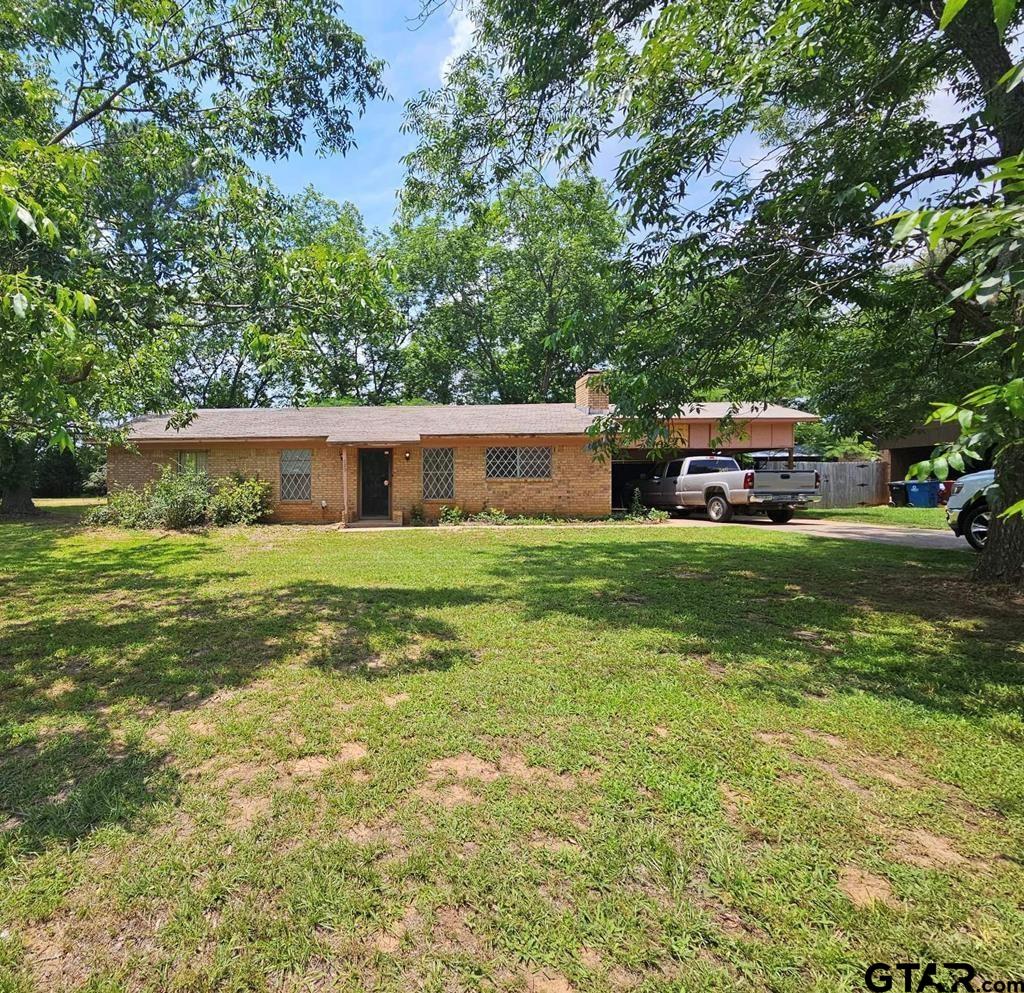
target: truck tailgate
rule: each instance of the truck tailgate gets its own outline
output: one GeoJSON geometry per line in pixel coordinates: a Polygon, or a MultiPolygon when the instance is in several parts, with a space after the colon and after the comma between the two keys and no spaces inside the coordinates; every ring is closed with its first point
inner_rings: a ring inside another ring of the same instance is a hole
{"type": "Polygon", "coordinates": [[[774,495],[806,493],[816,493],[816,474],[814,470],[757,470],[755,474],[753,490],[756,495],[774,495]]]}

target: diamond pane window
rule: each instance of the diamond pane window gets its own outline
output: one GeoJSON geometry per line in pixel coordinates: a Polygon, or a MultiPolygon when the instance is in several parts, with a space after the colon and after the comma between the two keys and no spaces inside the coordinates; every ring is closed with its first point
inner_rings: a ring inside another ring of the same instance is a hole
{"type": "Polygon", "coordinates": [[[280,461],[280,500],[285,501],[311,501],[311,450],[299,449],[281,450],[280,461]]]}
{"type": "Polygon", "coordinates": [[[486,449],[485,466],[486,477],[494,479],[509,478],[551,478],[552,449],[548,447],[494,447],[486,449]]]}
{"type": "Polygon", "coordinates": [[[518,449],[519,455],[519,478],[551,478],[552,452],[551,447],[523,447],[518,449]]]}
{"type": "Polygon", "coordinates": [[[441,500],[454,499],[454,450],[450,448],[424,448],[422,454],[422,487],[424,500],[441,500]]]}

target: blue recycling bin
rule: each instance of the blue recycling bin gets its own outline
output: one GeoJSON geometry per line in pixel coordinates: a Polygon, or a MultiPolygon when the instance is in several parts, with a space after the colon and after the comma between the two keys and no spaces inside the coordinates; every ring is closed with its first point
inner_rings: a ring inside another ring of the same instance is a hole
{"type": "Polygon", "coordinates": [[[941,486],[941,482],[937,480],[928,480],[926,481],[908,481],[906,485],[908,501],[909,506],[920,508],[933,508],[938,506],[941,486]]]}

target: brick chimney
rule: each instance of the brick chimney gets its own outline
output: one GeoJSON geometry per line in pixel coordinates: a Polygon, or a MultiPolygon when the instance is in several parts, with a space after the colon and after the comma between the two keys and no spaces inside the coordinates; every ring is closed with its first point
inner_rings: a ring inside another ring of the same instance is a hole
{"type": "Polygon", "coordinates": [[[601,375],[599,370],[589,369],[580,376],[575,385],[575,405],[580,409],[588,413],[606,413],[609,409],[609,395],[607,389],[595,380],[601,375]]]}

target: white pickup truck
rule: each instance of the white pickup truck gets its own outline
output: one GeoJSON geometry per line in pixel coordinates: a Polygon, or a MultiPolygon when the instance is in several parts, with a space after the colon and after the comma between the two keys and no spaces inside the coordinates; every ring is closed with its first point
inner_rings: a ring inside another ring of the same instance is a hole
{"type": "MultiPolygon", "coordinates": [[[[638,489],[641,502],[648,507],[680,512],[705,509],[709,519],[716,522],[728,522],[737,510],[746,513],[764,512],[775,523],[788,523],[797,508],[802,508],[819,496],[820,474],[813,470],[743,470],[733,458],[714,456],[696,456],[674,459],[657,465],[651,475],[628,485],[632,489],[638,489]]],[[[633,495],[629,492],[626,507],[632,503],[633,495]]]]}

